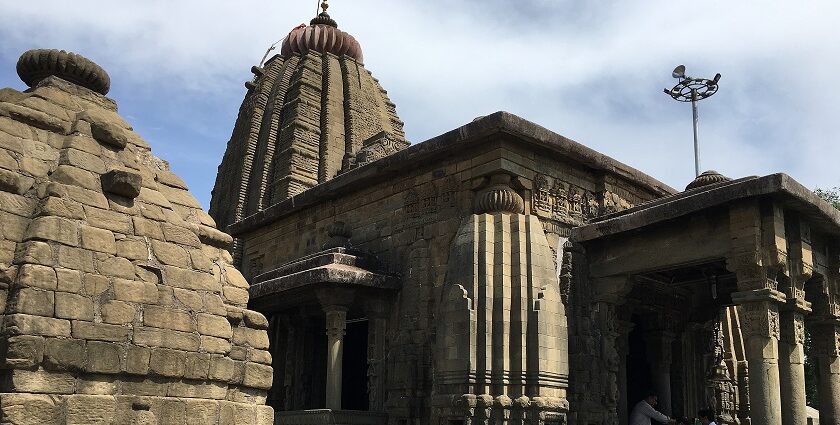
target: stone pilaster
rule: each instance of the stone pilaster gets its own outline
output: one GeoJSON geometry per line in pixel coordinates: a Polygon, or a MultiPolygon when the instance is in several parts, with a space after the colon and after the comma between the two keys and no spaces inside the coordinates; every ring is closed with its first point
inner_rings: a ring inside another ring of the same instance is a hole
{"type": "Polygon", "coordinates": [[[840,322],[836,319],[831,322],[822,322],[812,326],[813,355],[817,358],[818,370],[818,388],[820,412],[820,425],[836,424],[840,422],[840,322]]]}
{"type": "Polygon", "coordinates": [[[779,346],[779,367],[781,387],[781,396],[783,419],[783,424],[798,425],[806,425],[806,399],[805,395],[804,342],[805,338],[804,319],[802,312],[784,311],[780,315],[780,326],[781,330],[779,346]]]}
{"type": "Polygon", "coordinates": [[[782,421],[778,348],[779,334],[779,317],[778,306],[784,299],[784,294],[770,289],[733,293],[732,298],[740,307],[742,333],[745,339],[745,348],[750,374],[750,386],[749,393],[751,404],[750,415],[754,424],[781,425],[782,421]]]}
{"type": "Polygon", "coordinates": [[[343,339],[345,334],[347,309],[344,306],[324,306],[326,317],[326,331],[328,339],[327,344],[327,368],[326,391],[326,407],[330,409],[340,410],[341,406],[343,339]]]}

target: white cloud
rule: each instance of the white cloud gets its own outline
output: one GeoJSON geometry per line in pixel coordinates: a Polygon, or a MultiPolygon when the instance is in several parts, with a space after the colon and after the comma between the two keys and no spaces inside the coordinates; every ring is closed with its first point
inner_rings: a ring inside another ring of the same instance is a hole
{"type": "MultiPolygon", "coordinates": [[[[366,64],[389,91],[413,141],[421,141],[499,109],[508,110],[635,166],[679,189],[693,177],[690,109],[662,95],[662,88],[673,83],[668,74],[674,65],[685,62],[689,71],[705,76],[722,73],[720,94],[701,103],[701,148],[704,166],[735,176],[785,171],[810,187],[840,185],[840,175],[833,171],[840,148],[834,141],[834,120],[840,115],[833,75],[840,64],[840,41],[833,31],[839,7],[831,2],[703,2],[551,1],[547,0],[446,2],[438,0],[414,1],[332,0],[330,11],[341,27],[359,39],[365,51],[366,64]]],[[[0,53],[4,63],[13,63],[20,52],[31,47],[58,47],[77,51],[97,61],[111,73],[116,99],[161,156],[168,158],[205,203],[238,107],[250,66],[257,63],[268,46],[315,13],[315,2],[92,1],[58,2],[34,1],[1,3],[0,53]]],[[[20,86],[5,69],[0,71],[0,85],[20,86]]]]}

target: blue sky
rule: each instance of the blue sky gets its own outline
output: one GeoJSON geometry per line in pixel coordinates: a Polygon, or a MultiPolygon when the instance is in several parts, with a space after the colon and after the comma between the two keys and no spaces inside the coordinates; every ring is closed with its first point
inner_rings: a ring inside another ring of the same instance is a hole
{"type": "MultiPolygon", "coordinates": [[[[672,101],[661,90],[675,84],[669,73],[676,64],[685,64],[690,75],[710,77],[722,73],[720,93],[700,104],[702,169],[714,169],[732,177],[785,171],[810,188],[840,186],[836,122],[840,117],[835,76],[840,65],[840,37],[834,27],[840,19],[840,7],[829,1],[794,2],[708,1],[694,4],[670,1],[467,0],[459,2],[436,0],[332,0],[329,11],[342,29],[354,35],[363,47],[366,64],[388,91],[414,144],[501,109],[512,112],[638,168],[678,189],[694,178],[690,106],[672,101]]],[[[188,184],[205,207],[245,89],[243,85],[269,45],[315,14],[316,1],[80,1],[69,2],[31,0],[0,2],[0,87],[24,88],[14,69],[21,52],[36,47],[72,50],[98,62],[112,77],[112,96],[133,126],[188,184]]]]}

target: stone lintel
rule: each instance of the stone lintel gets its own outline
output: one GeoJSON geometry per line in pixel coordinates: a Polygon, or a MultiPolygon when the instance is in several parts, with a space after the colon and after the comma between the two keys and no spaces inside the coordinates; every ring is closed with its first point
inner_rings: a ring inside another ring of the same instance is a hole
{"type": "Polygon", "coordinates": [[[735,292],[731,295],[733,303],[740,304],[754,302],[770,301],[772,302],[785,303],[786,299],[785,294],[777,290],[767,288],[763,289],[749,290],[745,291],[735,292]]]}

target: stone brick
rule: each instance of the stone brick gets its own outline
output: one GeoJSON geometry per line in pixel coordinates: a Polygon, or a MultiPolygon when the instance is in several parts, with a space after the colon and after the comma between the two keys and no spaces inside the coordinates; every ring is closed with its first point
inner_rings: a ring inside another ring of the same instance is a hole
{"type": "Polygon", "coordinates": [[[256,350],[252,349],[250,352],[250,360],[254,362],[263,364],[272,365],[272,356],[270,352],[265,350],[256,350]]]}
{"type": "Polygon", "coordinates": [[[8,311],[11,313],[22,313],[43,316],[52,317],[55,311],[55,305],[54,292],[40,289],[39,288],[23,287],[15,294],[13,306],[8,311]]]}
{"type": "Polygon", "coordinates": [[[156,374],[169,377],[183,377],[185,370],[186,355],[183,351],[173,350],[162,348],[156,348],[151,351],[150,366],[150,371],[156,374]]]}
{"type": "Polygon", "coordinates": [[[116,241],[116,249],[120,256],[124,257],[130,260],[146,260],[150,258],[148,246],[146,244],[144,240],[136,238],[126,238],[116,241]]]}
{"type": "Polygon", "coordinates": [[[82,287],[81,278],[81,274],[79,271],[59,268],[55,270],[57,277],[57,282],[56,291],[71,292],[76,293],[80,292],[82,287]]]}
{"type": "Polygon", "coordinates": [[[0,211],[0,234],[3,238],[19,242],[24,239],[30,221],[26,218],[18,216],[13,214],[0,211]]]}
{"type": "Polygon", "coordinates": [[[152,347],[160,347],[184,350],[187,351],[198,351],[200,345],[200,341],[198,336],[194,334],[171,330],[142,327],[134,330],[134,343],[138,345],[152,347]]]}
{"type": "Polygon", "coordinates": [[[56,241],[66,245],[74,246],[78,245],[78,231],[79,225],[73,221],[60,217],[38,217],[33,219],[28,228],[25,237],[28,241],[32,239],[50,241],[56,241]]]}
{"type": "Polygon", "coordinates": [[[140,174],[126,169],[114,169],[101,176],[102,188],[105,192],[129,199],[134,199],[139,195],[140,187],[142,183],[142,178],[140,174]]]}
{"type": "Polygon", "coordinates": [[[64,184],[78,186],[90,190],[98,190],[100,186],[99,180],[90,172],[81,168],[68,165],[59,165],[51,175],[52,181],[58,182],[64,184]]]}
{"type": "Polygon", "coordinates": [[[219,425],[233,425],[246,423],[251,424],[255,423],[256,417],[256,409],[254,405],[224,401],[220,401],[220,418],[219,425]]]}
{"type": "Polygon", "coordinates": [[[229,339],[232,337],[232,331],[231,326],[227,319],[224,317],[203,313],[199,313],[196,317],[197,321],[197,326],[199,333],[212,336],[229,339]]]}
{"type": "Polygon", "coordinates": [[[94,272],[93,252],[78,248],[62,245],[58,246],[58,263],[61,267],[78,270],[86,272],[94,272]]]}
{"type": "Polygon", "coordinates": [[[136,309],[130,304],[121,301],[111,300],[101,304],[100,309],[102,320],[105,323],[122,325],[131,323],[134,321],[136,314],[136,309]]]}
{"type": "Polygon", "coordinates": [[[158,295],[157,286],[153,283],[134,280],[114,279],[114,290],[116,299],[123,301],[142,303],[152,303],[156,302],[158,295]]]}
{"type": "Polygon", "coordinates": [[[100,323],[96,323],[74,320],[72,328],[72,334],[74,338],[78,338],[90,340],[99,340],[104,341],[119,342],[127,340],[129,332],[128,327],[100,323]]]}
{"type": "Polygon", "coordinates": [[[208,257],[200,250],[190,250],[189,252],[193,267],[194,268],[200,271],[204,271],[209,272],[213,270],[213,264],[209,257],[208,257]]]}
{"type": "Polygon", "coordinates": [[[66,337],[70,337],[70,322],[66,320],[37,316],[22,314],[10,314],[5,317],[5,322],[6,332],[12,335],[19,335],[21,334],[28,335],[59,336],[66,337]]]}
{"type": "Polygon", "coordinates": [[[189,379],[200,380],[204,380],[208,378],[210,359],[211,359],[210,354],[200,353],[188,353],[185,362],[185,366],[184,377],[189,379]]]}
{"type": "Polygon", "coordinates": [[[215,279],[212,274],[199,272],[165,265],[164,269],[165,283],[170,286],[181,288],[213,292],[221,292],[221,283],[215,279]]]}
{"type": "Polygon", "coordinates": [[[112,395],[117,394],[118,384],[116,377],[113,375],[91,374],[86,374],[76,379],[76,393],[79,394],[104,395],[112,395]]]}
{"type": "MultiPolygon", "coordinates": [[[[169,384],[161,380],[154,380],[154,381],[139,377],[130,377],[121,381],[121,392],[138,396],[164,396],[167,394],[169,384]]],[[[153,422],[155,425],[157,422],[153,422]]]]}
{"type": "Polygon", "coordinates": [[[268,321],[264,315],[258,312],[252,310],[244,309],[242,311],[244,320],[246,325],[251,328],[256,329],[262,329],[267,330],[269,325],[268,321]]]}
{"type": "Polygon", "coordinates": [[[116,401],[113,396],[103,395],[74,395],[66,398],[66,425],[110,425],[115,414],[116,408],[116,401]]]}
{"type": "Polygon", "coordinates": [[[164,264],[184,268],[189,268],[191,264],[190,258],[186,250],[175,244],[154,240],[152,242],[152,251],[157,259],[164,264]]]}
{"type": "Polygon", "coordinates": [[[233,304],[242,305],[247,305],[249,295],[247,290],[233,287],[231,286],[226,286],[223,290],[223,294],[225,299],[229,302],[233,304]]]}
{"type": "MultiPolygon", "coordinates": [[[[52,249],[47,243],[38,241],[28,241],[17,245],[16,247],[14,259],[15,263],[20,264],[27,264],[27,263],[43,265],[52,265],[54,262],[52,249]]],[[[45,288],[49,290],[53,288],[45,288]]]]}
{"type": "Polygon", "coordinates": [[[52,370],[71,371],[83,370],[85,360],[85,341],[77,339],[60,339],[48,338],[46,341],[46,346],[44,354],[44,363],[45,367],[52,370]]]}
{"type": "Polygon", "coordinates": [[[39,215],[64,217],[64,218],[76,220],[85,218],[84,211],[82,205],[77,202],[68,199],[64,199],[54,196],[50,196],[42,200],[39,207],[40,211],[39,215]]]}
{"type": "Polygon", "coordinates": [[[45,345],[45,339],[39,336],[22,335],[10,337],[5,341],[5,366],[12,367],[26,368],[40,365],[43,360],[45,345]]]}
{"type": "Polygon", "coordinates": [[[235,365],[233,360],[222,356],[215,356],[211,358],[209,369],[209,379],[223,382],[227,382],[233,379],[235,372],[235,365]]]}
{"type": "Polygon", "coordinates": [[[185,311],[155,306],[146,306],[143,311],[143,319],[144,325],[158,328],[171,329],[187,332],[191,332],[195,330],[195,325],[192,317],[185,311]]]}
{"type": "Polygon", "coordinates": [[[219,409],[218,402],[213,401],[195,400],[190,400],[186,402],[186,425],[201,425],[216,424],[217,422],[219,409]]]}
{"type": "Polygon", "coordinates": [[[256,408],[256,420],[255,425],[274,425],[274,408],[271,406],[262,405],[258,405],[256,408]]]}
{"type": "Polygon", "coordinates": [[[228,284],[238,288],[246,289],[250,286],[246,280],[242,275],[237,269],[230,265],[225,265],[225,277],[228,284]]]}
{"type": "Polygon", "coordinates": [[[55,290],[57,286],[57,279],[55,270],[51,267],[33,264],[24,264],[19,269],[17,274],[18,282],[21,286],[27,287],[40,288],[50,290],[55,290]]]}
{"type": "Polygon", "coordinates": [[[116,254],[116,243],[114,235],[111,231],[89,226],[80,226],[80,235],[81,247],[87,249],[110,254],[116,254]]]}
{"type": "Polygon", "coordinates": [[[152,188],[146,187],[141,188],[138,200],[142,201],[145,203],[156,205],[162,207],[166,209],[171,209],[172,205],[163,194],[156,190],[152,188]]]}
{"type": "Polygon", "coordinates": [[[273,375],[271,366],[256,363],[246,362],[244,368],[244,375],[242,384],[247,387],[263,389],[270,389],[272,385],[273,375]]]}
{"type": "Polygon", "coordinates": [[[180,381],[178,382],[173,382],[170,386],[168,394],[171,397],[183,397],[191,399],[211,399],[220,400],[226,398],[228,391],[228,387],[225,383],[211,382],[188,382],[180,381]]]}
{"type": "Polygon", "coordinates": [[[106,291],[110,288],[110,280],[108,277],[92,273],[85,273],[83,276],[83,291],[85,295],[96,297],[106,291]]]}
{"type": "Polygon", "coordinates": [[[63,410],[59,400],[52,396],[44,394],[23,394],[5,393],[0,399],[0,415],[5,423],[12,425],[64,425],[64,419],[63,410]]]}
{"type": "Polygon", "coordinates": [[[175,299],[187,309],[194,312],[199,311],[203,309],[203,300],[201,294],[194,291],[175,288],[173,292],[175,299]]]}
{"type": "Polygon", "coordinates": [[[101,373],[116,373],[120,372],[120,361],[122,357],[122,348],[118,345],[104,342],[90,341],[87,345],[87,365],[86,369],[88,372],[101,373]]]}
{"type": "Polygon", "coordinates": [[[102,159],[98,156],[73,148],[69,148],[67,149],[63,149],[59,158],[59,164],[67,164],[87,170],[99,175],[103,174],[107,171],[105,165],[102,159]]]}
{"type": "Polygon", "coordinates": [[[222,299],[219,295],[215,294],[204,294],[204,300],[205,310],[209,313],[217,315],[226,315],[226,310],[225,305],[222,299]]]}
{"type": "MultiPolygon", "coordinates": [[[[86,206],[102,209],[107,209],[109,206],[107,198],[102,193],[80,187],[67,185],[63,185],[64,195],[60,195],[74,200],[86,206]]],[[[56,185],[59,183],[51,183],[51,185],[56,185]]]]}
{"type": "Polygon", "coordinates": [[[140,347],[132,345],[129,345],[127,351],[124,371],[128,373],[144,375],[148,374],[151,351],[149,348],[140,347]]]}
{"type": "Polygon", "coordinates": [[[127,279],[132,279],[135,277],[134,266],[128,259],[120,257],[108,256],[108,257],[97,261],[96,265],[99,272],[104,275],[109,276],[127,279]]]}
{"type": "Polygon", "coordinates": [[[84,209],[87,222],[90,226],[105,229],[124,234],[133,234],[133,227],[131,219],[129,216],[104,209],[87,206],[84,209]]]}
{"type": "Polygon", "coordinates": [[[13,369],[8,372],[7,382],[11,385],[9,389],[14,392],[60,394],[70,394],[74,393],[75,379],[70,373],[59,373],[42,370],[32,371],[20,369],[13,369]]]}
{"type": "Polygon", "coordinates": [[[192,247],[198,247],[201,245],[197,235],[191,229],[166,223],[162,223],[162,228],[164,235],[166,241],[172,242],[192,247]]]}
{"type": "Polygon", "coordinates": [[[220,353],[225,354],[230,352],[231,348],[231,344],[228,340],[220,338],[210,336],[206,336],[202,335],[200,338],[202,350],[212,353],[220,353]]]}
{"type": "Polygon", "coordinates": [[[231,358],[235,360],[241,360],[243,361],[248,359],[248,352],[249,348],[242,346],[232,346],[229,354],[227,355],[231,358]]]}
{"type": "Polygon", "coordinates": [[[70,126],[69,122],[61,120],[43,112],[15,104],[5,103],[0,103],[0,114],[8,116],[23,123],[39,128],[56,132],[60,134],[65,134],[69,133],[70,126]]]}
{"type": "Polygon", "coordinates": [[[5,191],[0,191],[0,210],[24,217],[31,217],[34,213],[37,203],[35,200],[5,191]]]}
{"type": "Polygon", "coordinates": [[[186,407],[183,400],[171,399],[165,399],[160,403],[160,407],[157,412],[158,420],[160,424],[183,424],[186,420],[186,407]]]}
{"type": "Polygon", "coordinates": [[[123,149],[129,141],[125,130],[114,124],[109,122],[94,121],[90,123],[91,131],[91,135],[98,141],[112,146],[119,149],[123,149]]]}
{"type": "Polygon", "coordinates": [[[158,222],[138,217],[132,217],[134,228],[134,233],[138,236],[144,236],[160,240],[164,239],[160,224],[158,222]]]}
{"type": "Polygon", "coordinates": [[[58,292],[55,296],[55,315],[59,318],[92,321],[94,317],[94,304],[91,299],[80,295],[70,293],[58,292]]]}
{"type": "Polygon", "coordinates": [[[40,160],[33,158],[28,157],[24,157],[20,159],[20,169],[23,173],[31,175],[35,177],[46,177],[50,170],[50,165],[46,161],[40,160]]]}
{"type": "Polygon", "coordinates": [[[269,345],[268,337],[266,332],[261,330],[245,328],[243,327],[238,327],[233,329],[233,343],[239,345],[247,345],[253,348],[262,349],[268,349],[269,345]]]}

